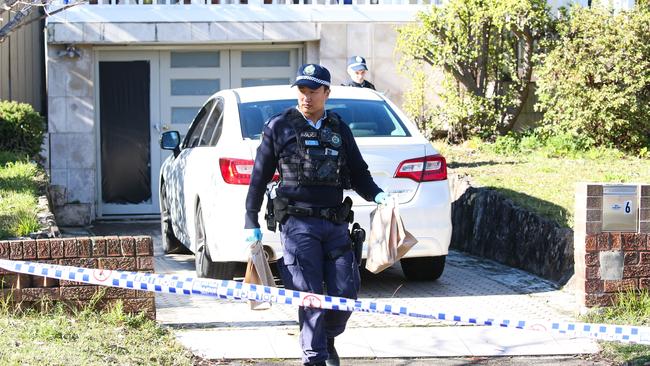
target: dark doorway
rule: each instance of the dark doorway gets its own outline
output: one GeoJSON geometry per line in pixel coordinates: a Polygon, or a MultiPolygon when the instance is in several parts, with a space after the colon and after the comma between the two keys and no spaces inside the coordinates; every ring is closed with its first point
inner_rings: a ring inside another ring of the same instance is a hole
{"type": "Polygon", "coordinates": [[[124,204],[151,203],[150,117],[150,61],[101,61],[99,65],[100,98],[101,182],[103,203],[124,204]]]}

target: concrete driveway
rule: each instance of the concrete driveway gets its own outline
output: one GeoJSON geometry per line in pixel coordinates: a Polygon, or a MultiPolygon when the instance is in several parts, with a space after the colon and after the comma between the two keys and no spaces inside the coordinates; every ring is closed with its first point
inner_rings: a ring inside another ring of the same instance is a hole
{"type": "MultiPolygon", "coordinates": [[[[378,275],[363,275],[360,297],[438,312],[519,320],[540,319],[558,321],[575,321],[575,297],[573,293],[557,289],[553,284],[533,275],[484,259],[451,252],[443,275],[438,281],[413,283],[405,281],[398,264],[378,275]]],[[[574,338],[548,332],[449,324],[433,320],[368,313],[354,313],[345,333],[337,339],[337,350],[347,363],[362,364],[374,359],[382,359],[382,364],[400,364],[399,360],[410,359],[418,364],[415,358],[448,357],[449,362],[459,357],[465,362],[467,357],[526,356],[553,355],[547,363],[600,364],[595,361],[585,361],[572,355],[598,353],[598,344],[590,339],[574,338]]],[[[181,343],[201,357],[214,360],[246,360],[263,363],[286,362],[297,364],[301,353],[298,344],[297,310],[292,306],[274,304],[270,310],[252,311],[248,304],[196,296],[156,294],[157,321],[173,329],[181,343]]],[[[159,222],[150,222],[101,223],[80,230],[79,235],[151,235],[154,240],[156,273],[194,275],[194,255],[162,255],[159,222]]],[[[532,361],[528,358],[520,363],[501,357],[505,364],[546,364],[532,361]]],[[[67,235],[75,234],[74,229],[63,229],[67,235]]]]}

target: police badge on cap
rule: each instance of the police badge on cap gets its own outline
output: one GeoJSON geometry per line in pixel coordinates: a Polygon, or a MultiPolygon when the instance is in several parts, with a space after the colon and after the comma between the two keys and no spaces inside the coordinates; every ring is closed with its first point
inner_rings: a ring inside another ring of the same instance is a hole
{"type": "Polygon", "coordinates": [[[315,66],[313,65],[307,65],[303,70],[303,74],[309,76],[313,76],[313,75],[315,71],[315,66]]]}
{"type": "Polygon", "coordinates": [[[329,71],[324,67],[320,65],[316,64],[306,64],[301,66],[298,70],[296,80],[291,86],[305,86],[311,89],[317,89],[322,86],[330,86],[331,77],[329,71]]]}

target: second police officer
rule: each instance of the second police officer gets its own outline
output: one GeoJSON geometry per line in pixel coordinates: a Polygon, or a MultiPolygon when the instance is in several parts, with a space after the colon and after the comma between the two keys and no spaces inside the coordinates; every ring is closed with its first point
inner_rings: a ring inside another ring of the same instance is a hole
{"type": "Polygon", "coordinates": [[[347,72],[351,79],[345,83],[341,85],[345,86],[349,86],[363,88],[369,88],[375,90],[375,87],[372,83],[365,79],[368,70],[365,58],[358,56],[351,56],[348,61],[347,72]]]}
{"type": "MultiPolygon", "coordinates": [[[[324,283],[328,295],[356,298],[360,284],[359,270],[350,243],[348,228],[350,205],[349,199],[343,204],[343,190],[351,188],[366,200],[384,204],[387,196],[374,182],[349,128],[336,114],[325,112],[325,105],[330,93],[330,72],[319,64],[304,64],[299,69],[293,86],[297,86],[297,105],[270,119],[263,128],[261,143],[258,148],[246,201],[245,229],[248,243],[262,239],[258,217],[266,188],[277,168],[281,177],[274,199],[276,218],[279,222],[284,255],[279,263],[281,278],[286,288],[314,293],[324,294],[324,283]]],[[[336,311],[301,306],[299,310],[300,342],[302,349],[302,360],[305,365],[339,365],[339,359],[333,340],[344,331],[351,312],[336,311]]]]}

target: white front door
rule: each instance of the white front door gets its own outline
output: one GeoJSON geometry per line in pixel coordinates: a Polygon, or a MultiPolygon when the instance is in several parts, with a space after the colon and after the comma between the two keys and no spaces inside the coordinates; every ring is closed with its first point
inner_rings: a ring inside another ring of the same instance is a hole
{"type": "Polygon", "coordinates": [[[158,132],[152,127],[160,120],[159,101],[159,59],[158,52],[106,52],[98,51],[97,56],[96,70],[97,81],[95,89],[98,124],[97,134],[98,158],[98,216],[103,217],[114,215],[155,215],[159,213],[159,205],[157,189],[160,158],[160,150],[158,146],[158,132]]]}

